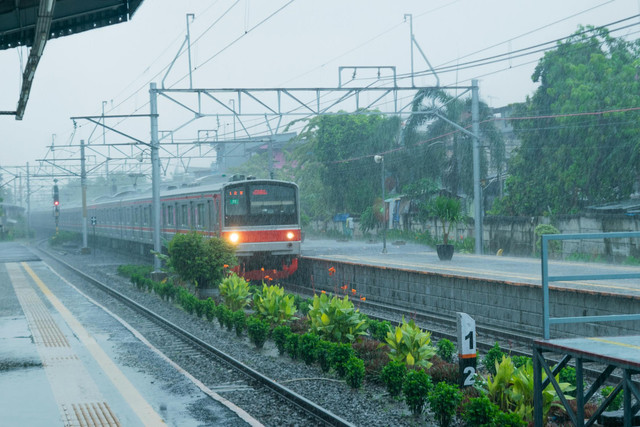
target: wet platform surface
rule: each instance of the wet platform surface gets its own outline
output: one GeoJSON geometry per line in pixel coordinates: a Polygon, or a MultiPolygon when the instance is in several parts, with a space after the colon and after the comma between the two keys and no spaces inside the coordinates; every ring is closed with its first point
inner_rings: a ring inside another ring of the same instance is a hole
{"type": "Polygon", "coordinates": [[[22,262],[0,262],[0,425],[15,426],[117,426],[167,425],[184,426],[218,425],[233,426],[247,425],[237,414],[208,397],[201,389],[142,342],[123,324],[81,293],[72,285],[53,272],[50,267],[20,245],[0,243],[0,253],[14,253],[4,258],[22,262]]]}
{"type": "Polygon", "coordinates": [[[593,337],[541,340],[534,342],[537,347],[559,353],[568,354],[578,358],[584,358],[595,361],[614,365],[627,369],[640,369],[640,336],[622,336],[618,337],[593,337]]]}
{"type": "MultiPolygon", "coordinates": [[[[381,242],[373,243],[358,241],[346,241],[307,239],[302,243],[302,256],[342,262],[371,265],[406,270],[428,272],[439,274],[528,284],[541,285],[541,260],[537,258],[511,257],[491,255],[482,255],[455,253],[451,261],[440,261],[435,250],[423,245],[410,243],[396,244],[392,241],[387,242],[386,253],[382,253],[383,246],[381,242]]],[[[600,263],[590,263],[559,261],[549,261],[549,275],[559,276],[585,274],[619,274],[640,272],[640,266],[629,266],[600,263]]],[[[620,294],[640,297],[640,279],[625,279],[623,280],[584,280],[572,282],[565,281],[553,282],[550,287],[556,287],[585,290],[595,292],[620,294]]]]}

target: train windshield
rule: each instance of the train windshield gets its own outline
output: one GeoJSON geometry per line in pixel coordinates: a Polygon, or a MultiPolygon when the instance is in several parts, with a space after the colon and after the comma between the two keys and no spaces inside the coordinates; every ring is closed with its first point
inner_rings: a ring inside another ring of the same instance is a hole
{"type": "Polygon", "coordinates": [[[278,225],[295,225],[298,221],[296,187],[291,185],[272,183],[261,183],[248,183],[226,186],[224,203],[225,215],[225,226],[278,225]]]}

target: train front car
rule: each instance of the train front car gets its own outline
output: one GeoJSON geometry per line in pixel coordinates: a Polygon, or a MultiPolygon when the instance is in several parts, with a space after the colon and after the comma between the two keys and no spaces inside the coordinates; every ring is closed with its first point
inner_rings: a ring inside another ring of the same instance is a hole
{"type": "Polygon", "coordinates": [[[279,279],[287,277],[296,271],[300,254],[301,238],[298,187],[294,183],[272,180],[247,180],[225,184],[222,189],[222,196],[221,237],[231,243],[236,249],[236,254],[240,263],[237,271],[249,280],[279,279]]]}

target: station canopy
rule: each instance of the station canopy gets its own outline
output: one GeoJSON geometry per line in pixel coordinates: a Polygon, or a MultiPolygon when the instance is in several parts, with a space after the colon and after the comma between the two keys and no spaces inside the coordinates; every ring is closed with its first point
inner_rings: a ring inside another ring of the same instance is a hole
{"type": "Polygon", "coordinates": [[[23,46],[30,47],[29,57],[23,71],[22,85],[16,111],[0,111],[0,115],[14,115],[17,120],[21,120],[24,114],[36,70],[46,44],[49,39],[62,37],[115,24],[129,21],[135,12],[144,0],[0,0],[0,51],[23,46]]]}
{"type": "Polygon", "coordinates": [[[38,22],[44,17],[39,12],[42,3],[44,12],[52,13],[47,39],[62,37],[110,25],[128,21],[144,0],[0,0],[0,51],[21,46],[33,46],[38,22]]]}

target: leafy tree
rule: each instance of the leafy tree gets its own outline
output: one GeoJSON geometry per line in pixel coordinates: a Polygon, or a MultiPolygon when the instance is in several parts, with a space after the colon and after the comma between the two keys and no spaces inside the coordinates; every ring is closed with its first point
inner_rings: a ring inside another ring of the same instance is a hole
{"type": "MultiPolygon", "coordinates": [[[[412,115],[407,122],[403,135],[404,149],[401,154],[405,165],[400,174],[400,181],[404,183],[418,182],[421,178],[440,183],[439,187],[448,189],[453,194],[473,194],[473,158],[472,154],[473,144],[470,136],[462,132],[449,122],[453,122],[464,128],[471,128],[471,98],[462,99],[450,95],[442,90],[429,88],[418,91],[413,102],[412,115]],[[426,133],[419,131],[427,125],[426,133]]],[[[499,177],[505,163],[505,150],[502,135],[491,121],[484,120],[492,116],[492,110],[485,103],[479,102],[479,115],[482,151],[480,161],[481,169],[480,174],[482,178],[486,177],[489,165],[496,169],[499,177]]],[[[424,186],[427,192],[431,186],[426,181],[424,186]]]]}
{"type": "MultiPolygon", "coordinates": [[[[313,212],[309,208],[319,207],[324,213],[343,212],[360,213],[373,204],[374,199],[380,192],[380,169],[373,163],[373,155],[385,152],[395,147],[400,125],[399,117],[386,117],[376,113],[370,114],[366,111],[360,111],[354,114],[343,114],[318,116],[310,120],[300,134],[298,139],[306,141],[295,149],[291,160],[292,174],[301,187],[301,194],[313,195],[313,199],[301,199],[305,212],[313,212]]],[[[394,175],[394,168],[387,168],[387,175],[394,175]]],[[[385,162],[385,167],[389,166],[389,162],[385,162]]]]}
{"type": "Polygon", "coordinates": [[[624,199],[634,192],[637,184],[640,161],[640,139],[634,113],[627,110],[640,104],[638,69],[640,62],[640,42],[612,38],[607,30],[589,27],[581,29],[553,50],[546,53],[537,66],[532,79],[540,84],[533,96],[515,107],[514,115],[523,118],[512,123],[522,143],[510,165],[511,174],[506,183],[506,195],[496,206],[496,213],[511,215],[569,214],[577,212],[585,206],[624,199]]]}

